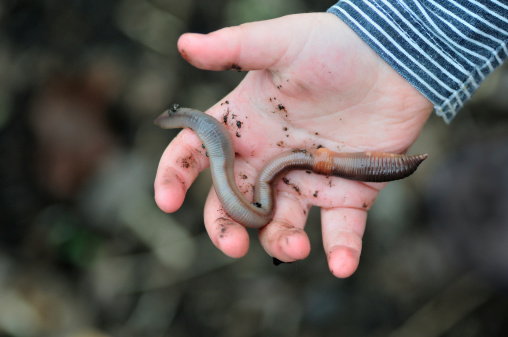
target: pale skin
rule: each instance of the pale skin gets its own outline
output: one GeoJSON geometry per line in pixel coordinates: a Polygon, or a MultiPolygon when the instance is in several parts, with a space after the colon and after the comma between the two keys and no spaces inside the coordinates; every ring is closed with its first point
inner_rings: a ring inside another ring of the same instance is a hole
{"type": "MultiPolygon", "coordinates": [[[[264,162],[281,151],[294,148],[316,148],[319,144],[335,151],[353,152],[372,151],[403,153],[414,143],[432,110],[432,104],[387,64],[345,24],[332,13],[313,13],[289,16],[227,28],[208,34],[183,34],[178,42],[178,50],[189,63],[198,68],[219,71],[237,67],[249,72],[239,86],[206,112],[222,122],[228,111],[227,127],[233,139],[236,153],[235,172],[238,185],[248,198],[252,197],[252,184],[264,162]],[[241,128],[237,128],[237,121],[241,122],[241,128]]],[[[330,271],[337,277],[348,277],[358,268],[368,210],[385,184],[356,182],[295,171],[285,175],[290,183],[278,182],[275,214],[271,222],[259,230],[259,240],[268,254],[284,262],[290,262],[306,258],[311,250],[309,240],[304,230],[310,206],[320,206],[323,242],[330,271]]],[[[208,167],[208,160],[198,138],[189,130],[183,130],[169,145],[162,156],[155,181],[155,201],[164,212],[175,212],[183,203],[186,192],[201,171],[208,167]],[[186,159],[192,165],[182,165],[182,158],[186,159]]],[[[213,243],[226,255],[237,258],[244,256],[248,251],[249,237],[246,229],[229,218],[222,208],[212,187],[206,202],[204,216],[206,229],[213,243]]]]}

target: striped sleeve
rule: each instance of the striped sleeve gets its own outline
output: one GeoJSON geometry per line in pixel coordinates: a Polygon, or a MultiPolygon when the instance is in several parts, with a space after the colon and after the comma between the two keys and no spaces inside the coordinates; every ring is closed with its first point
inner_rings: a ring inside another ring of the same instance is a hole
{"type": "Polygon", "coordinates": [[[476,90],[482,81],[508,57],[508,1],[504,0],[367,0],[342,0],[328,10],[342,19],[388,63],[434,104],[435,111],[447,122],[451,121],[458,111],[476,90]]]}

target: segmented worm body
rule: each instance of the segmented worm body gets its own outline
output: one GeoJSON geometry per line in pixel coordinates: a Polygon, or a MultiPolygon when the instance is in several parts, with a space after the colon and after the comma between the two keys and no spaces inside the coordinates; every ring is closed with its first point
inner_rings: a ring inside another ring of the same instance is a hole
{"type": "Polygon", "coordinates": [[[233,145],[230,134],[222,124],[214,118],[197,110],[175,106],[159,116],[154,122],[159,126],[166,129],[187,128],[193,130],[203,143],[209,156],[212,180],[218,197],[225,210],[232,219],[247,227],[259,228],[267,224],[273,218],[275,194],[272,184],[276,179],[289,170],[308,170],[318,174],[336,176],[352,180],[368,182],[385,182],[404,178],[412,174],[427,156],[426,154],[410,156],[379,152],[335,153],[325,148],[301,150],[297,149],[283,152],[266,163],[256,180],[254,202],[249,202],[238,189],[234,176],[234,161],[235,157],[233,145]]]}

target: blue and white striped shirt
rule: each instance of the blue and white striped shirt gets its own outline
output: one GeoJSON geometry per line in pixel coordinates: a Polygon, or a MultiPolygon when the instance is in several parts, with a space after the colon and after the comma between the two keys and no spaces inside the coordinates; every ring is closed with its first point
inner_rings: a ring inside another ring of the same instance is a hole
{"type": "Polygon", "coordinates": [[[446,122],[450,121],[488,75],[508,57],[508,0],[502,0],[352,0],[342,0],[328,10],[341,18],[388,63],[434,104],[435,112],[444,118],[446,122]]]}

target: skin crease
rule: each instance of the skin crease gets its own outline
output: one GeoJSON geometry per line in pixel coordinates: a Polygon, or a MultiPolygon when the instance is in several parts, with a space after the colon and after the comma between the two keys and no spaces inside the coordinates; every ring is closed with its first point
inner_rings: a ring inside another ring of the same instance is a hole
{"type": "MultiPolygon", "coordinates": [[[[311,147],[314,143],[339,152],[374,151],[404,153],[415,141],[432,110],[432,104],[378,56],[349,28],[332,13],[312,13],[289,16],[227,28],[206,35],[184,34],[178,42],[178,50],[187,61],[199,69],[222,70],[235,66],[249,72],[236,89],[206,112],[221,121],[229,109],[228,129],[233,139],[236,154],[235,169],[240,189],[248,199],[252,197],[250,186],[265,161],[286,149],[311,147]],[[243,123],[240,130],[236,125],[237,120],[243,123]]],[[[310,205],[321,206],[323,243],[331,272],[337,277],[349,277],[358,266],[368,209],[385,184],[356,182],[338,178],[291,171],[286,177],[289,184],[282,182],[277,183],[277,205],[273,220],[259,231],[260,242],[268,254],[284,262],[290,262],[308,257],[310,244],[304,228],[310,205]]],[[[155,181],[155,200],[163,211],[174,212],[182,205],[187,190],[199,173],[208,166],[208,160],[197,137],[189,130],[183,130],[171,143],[162,156],[155,181]],[[181,158],[190,158],[191,165],[181,166],[181,158]]],[[[246,254],[249,244],[247,230],[227,217],[212,188],[207,199],[204,214],[205,225],[213,243],[228,256],[240,257],[246,254]]]]}

